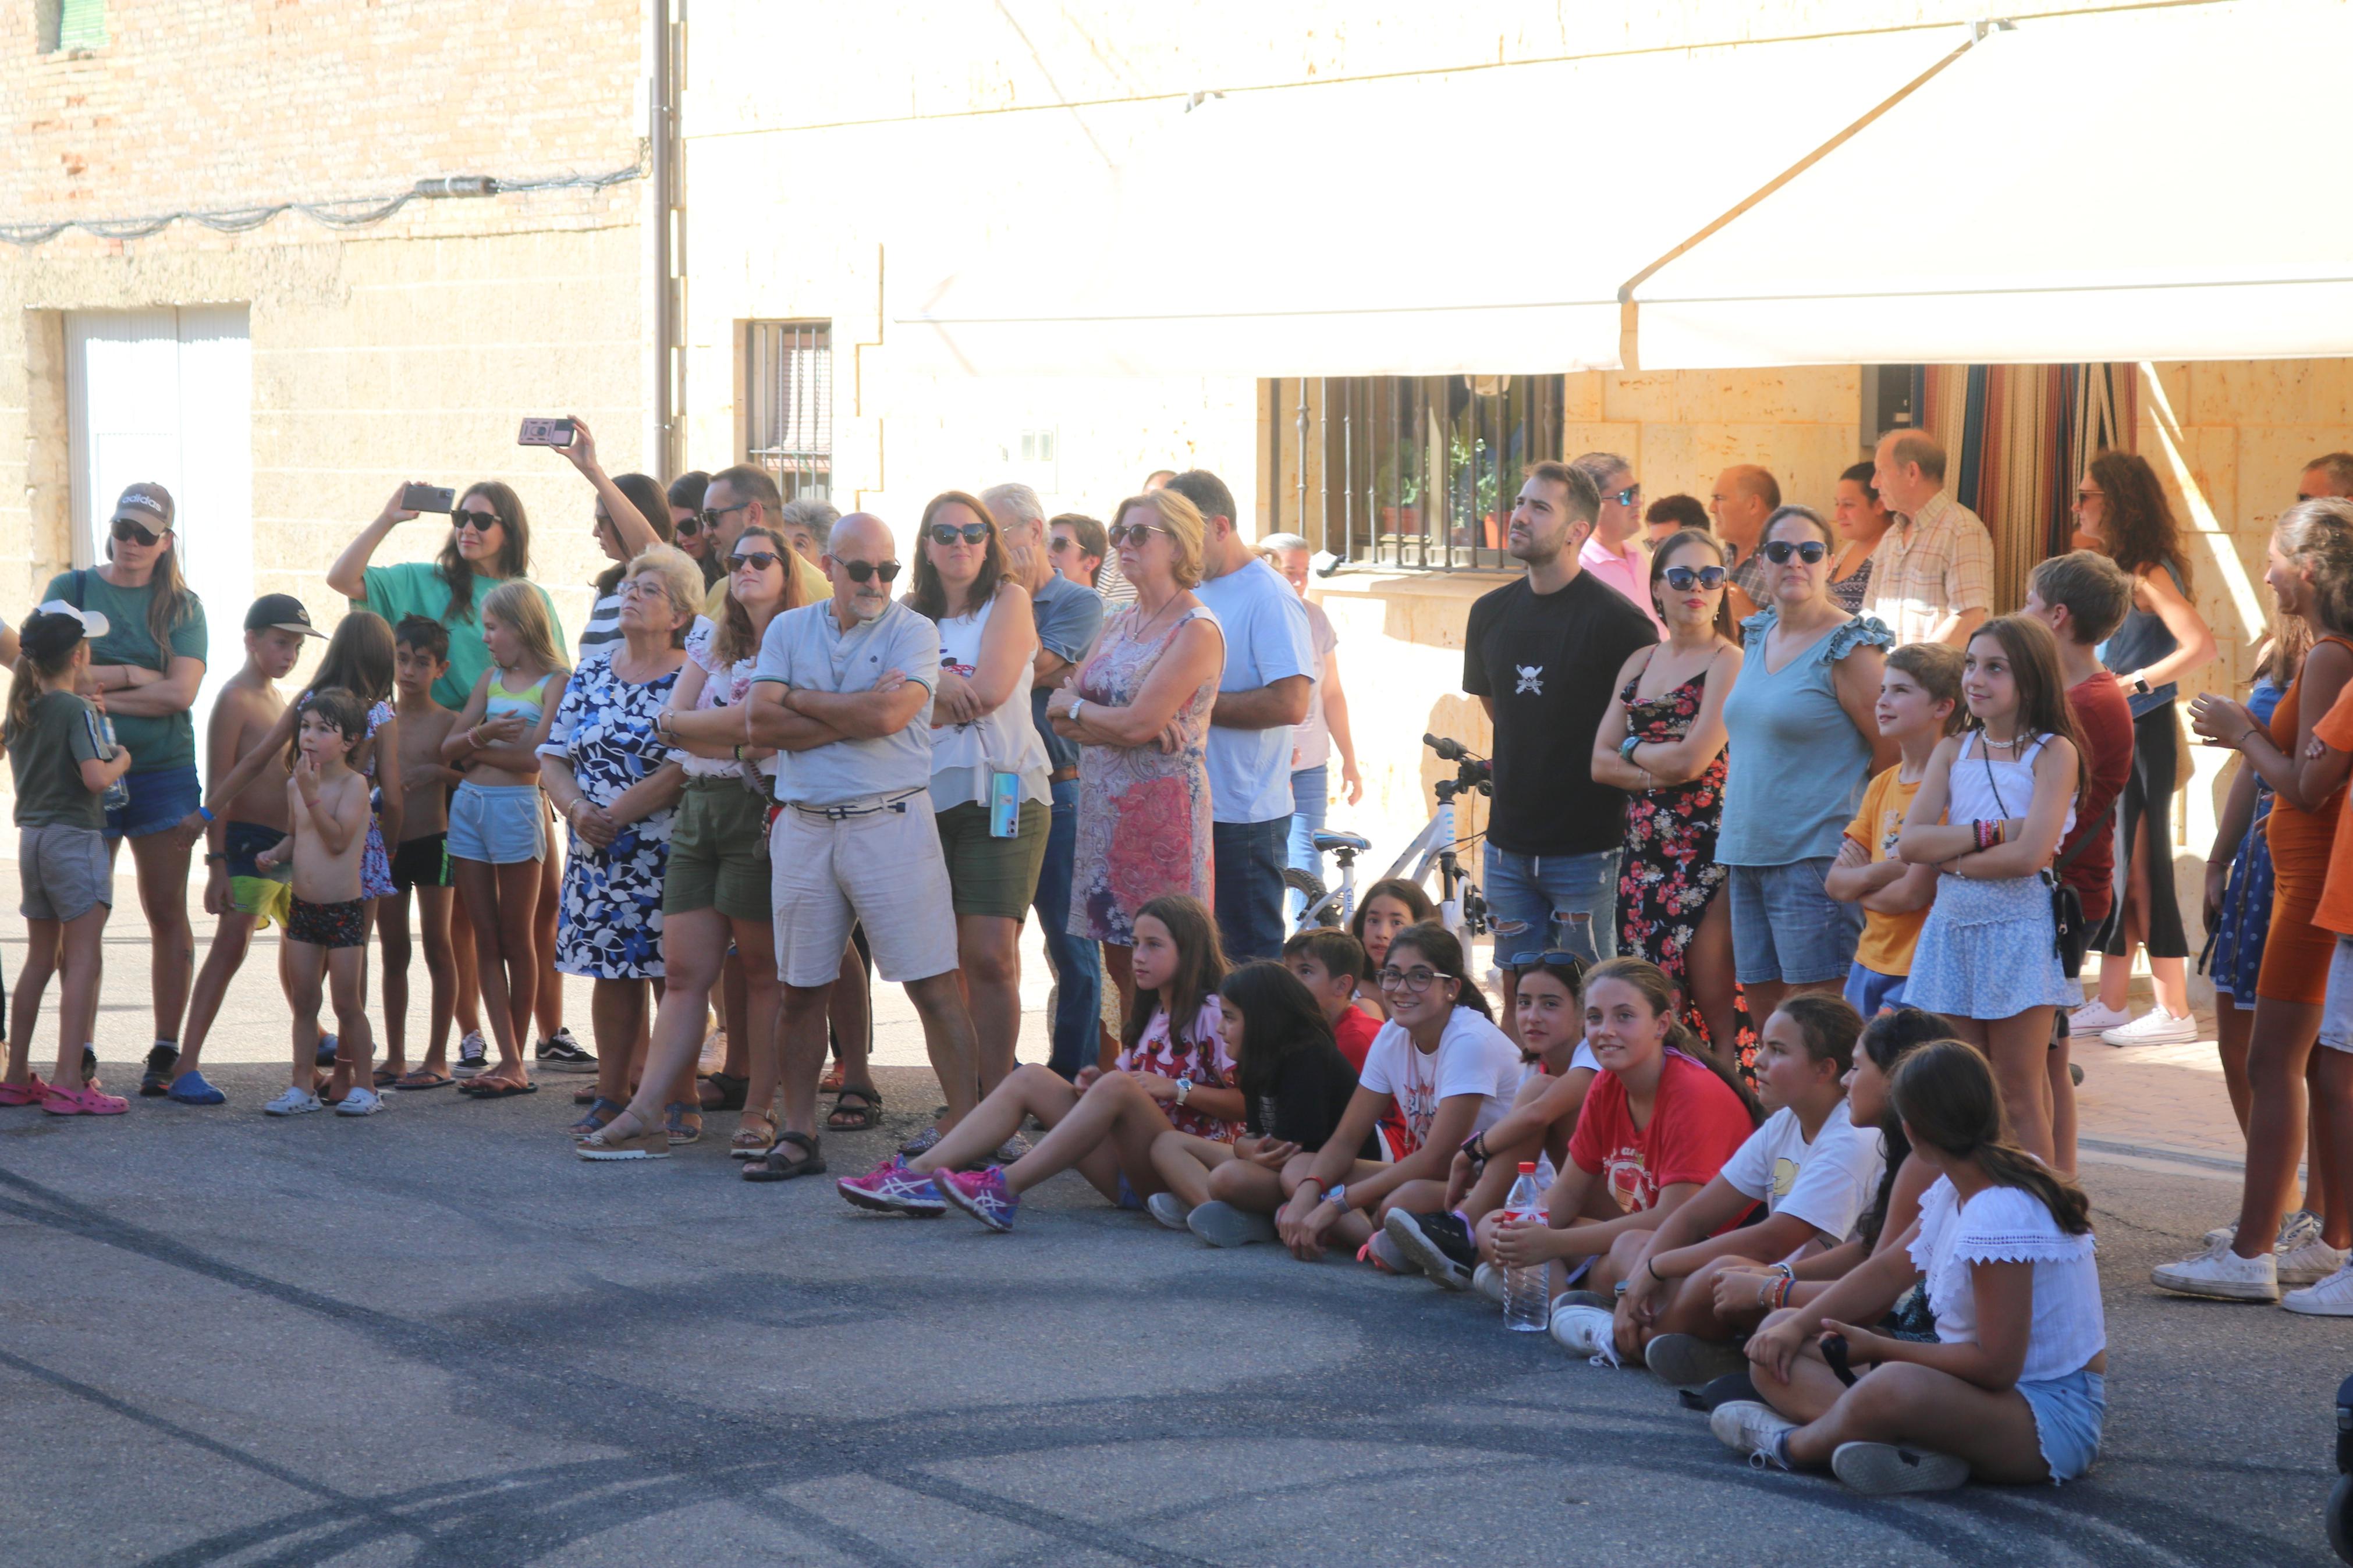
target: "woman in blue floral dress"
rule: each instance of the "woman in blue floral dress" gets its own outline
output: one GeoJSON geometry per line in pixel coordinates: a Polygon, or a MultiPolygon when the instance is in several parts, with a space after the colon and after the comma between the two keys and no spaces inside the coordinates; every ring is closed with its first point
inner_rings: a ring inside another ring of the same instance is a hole
{"type": "MultiPolygon", "coordinates": [[[[584,658],[566,687],[542,750],[543,787],[570,832],[559,909],[554,967],[596,981],[592,1008],[601,1097],[627,1103],[631,1055],[648,1017],[648,981],[663,975],[660,951],[662,893],[675,805],[683,791],[683,771],[655,730],[684,662],[683,642],[704,597],[700,571],[691,558],[670,545],[656,545],[635,557],[619,586],[621,642],[601,647],[584,658]]],[[[700,1134],[700,1109],[691,1104],[669,1107],[673,1142],[691,1142],[700,1134]]]]}

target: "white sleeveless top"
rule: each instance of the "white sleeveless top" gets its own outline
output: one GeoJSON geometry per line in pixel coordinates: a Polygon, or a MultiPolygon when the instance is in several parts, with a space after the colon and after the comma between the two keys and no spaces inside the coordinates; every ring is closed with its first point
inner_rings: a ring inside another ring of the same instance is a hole
{"type": "MultiPolygon", "coordinates": [[[[1043,742],[1030,718],[1035,645],[1024,658],[1010,694],[996,710],[973,721],[937,728],[932,733],[934,768],[930,787],[935,812],[962,804],[988,805],[991,773],[1003,768],[1021,774],[1021,798],[1050,805],[1050,765],[1043,742]]],[[[977,613],[938,621],[942,671],[953,670],[969,680],[977,666],[986,632],[997,600],[994,596],[977,613]]]]}
{"type": "MultiPolygon", "coordinates": [[[[1982,731],[1968,731],[1950,771],[1947,820],[1957,825],[1973,821],[2025,817],[2031,808],[2034,789],[2033,763],[2050,737],[2039,737],[2014,761],[1993,760],[1984,752],[1982,731]]],[[[2075,826],[2075,810],[2071,803],[2062,830],[2062,838],[2075,826]]]]}

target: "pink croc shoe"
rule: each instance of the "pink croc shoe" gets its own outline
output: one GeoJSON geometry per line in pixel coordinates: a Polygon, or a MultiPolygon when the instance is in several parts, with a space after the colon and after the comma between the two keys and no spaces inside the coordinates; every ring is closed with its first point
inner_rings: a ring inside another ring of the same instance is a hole
{"type": "Polygon", "coordinates": [[[23,1107],[34,1106],[42,1103],[48,1091],[48,1086],[36,1075],[28,1075],[28,1082],[23,1086],[14,1086],[0,1081],[0,1108],[23,1107]]]}
{"type": "Polygon", "coordinates": [[[113,1115],[125,1113],[128,1106],[127,1099],[104,1094],[89,1088],[70,1091],[52,1085],[42,1100],[42,1110],[51,1115],[113,1115]]]}

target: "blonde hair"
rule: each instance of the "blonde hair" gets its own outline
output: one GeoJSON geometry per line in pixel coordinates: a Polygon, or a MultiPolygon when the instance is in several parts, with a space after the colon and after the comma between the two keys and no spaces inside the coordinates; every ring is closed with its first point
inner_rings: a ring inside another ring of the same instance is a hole
{"type": "Polygon", "coordinates": [[[1181,493],[1166,488],[1126,498],[1111,512],[1111,524],[1122,524],[1130,510],[1142,508],[1154,513],[1154,521],[1166,530],[1176,555],[1172,573],[1178,590],[1189,590],[1198,585],[1203,576],[1206,523],[1197,506],[1181,493]]]}
{"type": "Polygon", "coordinates": [[[483,614],[495,616],[513,630],[522,646],[525,658],[537,665],[543,674],[568,667],[555,642],[552,621],[538,586],[523,579],[512,579],[492,589],[480,603],[483,614]]]}
{"type": "Polygon", "coordinates": [[[671,646],[682,647],[686,634],[705,602],[705,590],[700,568],[692,558],[672,545],[660,543],[647,547],[630,561],[622,575],[622,582],[648,576],[659,581],[673,610],[684,612],[685,621],[671,627],[671,646]]]}

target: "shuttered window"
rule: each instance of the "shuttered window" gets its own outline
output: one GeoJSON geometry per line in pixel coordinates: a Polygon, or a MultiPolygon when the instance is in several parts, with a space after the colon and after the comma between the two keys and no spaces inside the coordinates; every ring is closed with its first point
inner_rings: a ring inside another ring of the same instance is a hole
{"type": "Polygon", "coordinates": [[[103,0],[57,0],[57,33],[51,47],[56,50],[91,48],[102,46],[108,41],[104,20],[103,0]]]}

